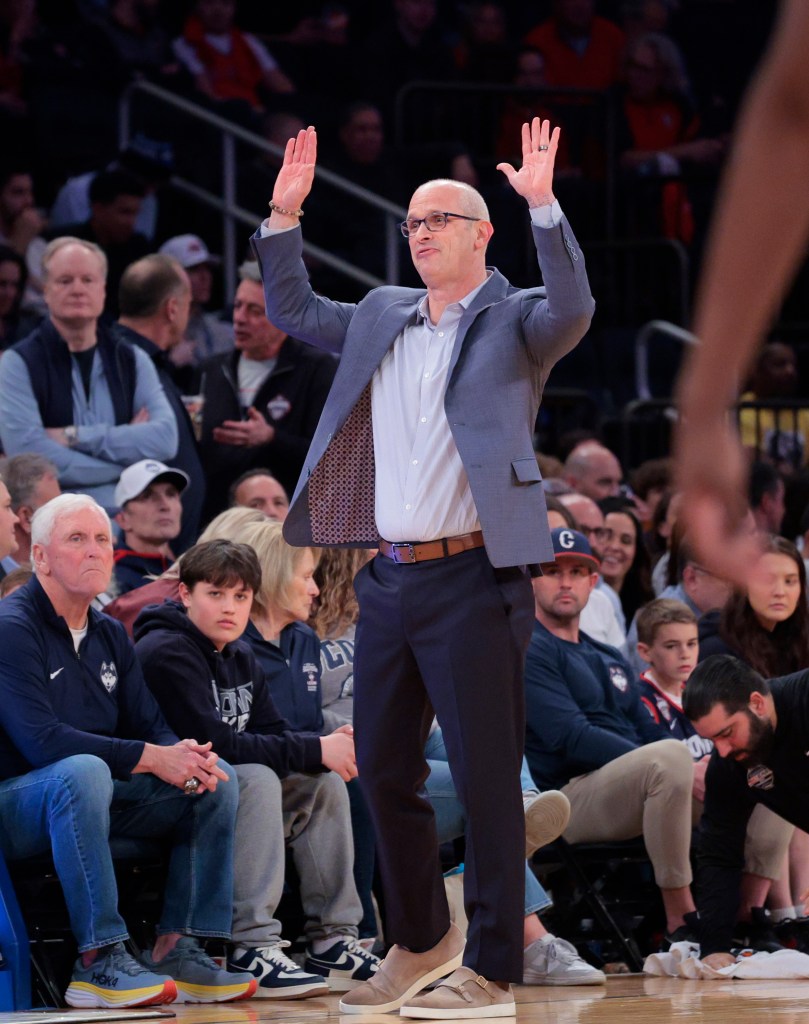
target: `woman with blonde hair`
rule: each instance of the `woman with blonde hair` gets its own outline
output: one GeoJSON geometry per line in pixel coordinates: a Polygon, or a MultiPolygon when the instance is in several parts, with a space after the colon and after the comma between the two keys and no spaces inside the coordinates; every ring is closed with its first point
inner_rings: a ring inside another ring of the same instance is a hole
{"type": "Polygon", "coordinates": [[[291,546],[283,539],[281,522],[265,520],[249,525],[241,533],[240,540],[255,550],[262,570],[261,588],[254,595],[250,621],[243,637],[255,654],[266,676],[275,704],[296,730],[322,733],[323,719],[320,703],[320,648],[317,636],[307,624],[318,589],[312,577],[321,553],[317,549],[291,546]]]}
{"type": "MultiPolygon", "coordinates": [[[[266,522],[247,528],[241,539],[256,551],[262,570],[262,585],[254,600],[249,624],[243,638],[250,645],[266,676],[274,702],[295,729],[326,734],[352,723],[353,697],[336,713],[323,711],[321,642],[310,625],[314,603],[320,592],[315,576],[322,564],[325,569],[326,593],[318,608],[331,628],[351,630],[349,666],[353,666],[353,623],[356,618],[356,600],[353,596],[353,573],[350,568],[359,553],[359,565],[368,559],[367,553],[348,550],[292,547],[283,539],[281,523],[266,522]],[[332,595],[339,592],[340,601],[332,601],[332,595]]],[[[361,943],[370,949],[377,934],[376,917],[371,897],[374,863],[374,838],[367,809],[356,779],[347,784],[355,849],[354,877],[363,912],[358,930],[361,943]]]]}

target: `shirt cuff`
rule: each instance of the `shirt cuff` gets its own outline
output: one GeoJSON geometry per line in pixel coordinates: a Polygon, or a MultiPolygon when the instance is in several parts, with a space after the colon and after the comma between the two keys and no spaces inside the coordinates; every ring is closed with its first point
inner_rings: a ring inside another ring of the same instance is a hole
{"type": "Polygon", "coordinates": [[[529,210],[532,223],[534,226],[546,229],[556,227],[561,221],[563,214],[558,200],[554,200],[553,204],[536,207],[529,210]]]}
{"type": "Polygon", "coordinates": [[[301,224],[291,225],[287,227],[277,228],[273,229],[268,226],[269,217],[260,224],[260,237],[263,238],[299,228],[301,224]]]}

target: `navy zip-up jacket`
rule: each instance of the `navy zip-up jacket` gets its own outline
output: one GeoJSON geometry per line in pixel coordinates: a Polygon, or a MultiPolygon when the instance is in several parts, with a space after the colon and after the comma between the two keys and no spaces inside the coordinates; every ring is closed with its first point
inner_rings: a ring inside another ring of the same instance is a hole
{"type": "Polygon", "coordinates": [[[322,772],[320,736],[294,730],[276,708],[262,670],[248,645],[242,640],[232,641],[219,653],[212,643],[189,619],[183,605],[169,600],[165,604],[147,606],[134,622],[135,649],[147,682],[171,725],[202,743],[211,741],[214,750],[228,762],[235,765],[252,763],[267,765],[282,777],[292,772],[322,772]]]}
{"type": "Polygon", "coordinates": [[[324,724],[322,708],[320,642],[314,631],[303,623],[293,622],[281,630],[278,646],[264,639],[251,621],[243,636],[261,666],[275,706],[291,723],[293,728],[322,734],[324,724]]]}
{"type": "Polygon", "coordinates": [[[114,778],[127,780],[141,757],[145,742],[168,746],[178,742],[145,684],[131,643],[122,624],[90,608],[88,612],[88,631],[76,652],[67,623],[57,613],[36,577],[0,603],[0,779],[12,778],[76,754],[92,754],[104,760],[114,778]]]}

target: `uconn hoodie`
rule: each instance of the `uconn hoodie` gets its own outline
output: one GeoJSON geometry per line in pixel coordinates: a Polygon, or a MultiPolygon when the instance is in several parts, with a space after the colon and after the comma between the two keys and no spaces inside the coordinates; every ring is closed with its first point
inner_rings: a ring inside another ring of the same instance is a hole
{"type": "Polygon", "coordinates": [[[148,685],[158,702],[168,722],[181,737],[192,737],[202,743],[211,741],[215,752],[231,764],[265,764],[282,777],[292,772],[322,772],[320,737],[312,733],[296,731],[275,707],[262,669],[247,644],[240,640],[229,643],[219,653],[208,638],[193,625],[181,604],[169,600],[162,605],[145,607],[134,623],[135,650],[148,685]]]}

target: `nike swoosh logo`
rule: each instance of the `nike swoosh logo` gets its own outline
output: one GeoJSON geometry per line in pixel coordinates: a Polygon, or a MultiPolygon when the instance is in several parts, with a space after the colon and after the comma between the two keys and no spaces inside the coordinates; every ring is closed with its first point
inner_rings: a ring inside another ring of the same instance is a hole
{"type": "Polygon", "coordinates": [[[52,681],[57,676],[64,670],[64,666],[49,674],[52,681]]]}

